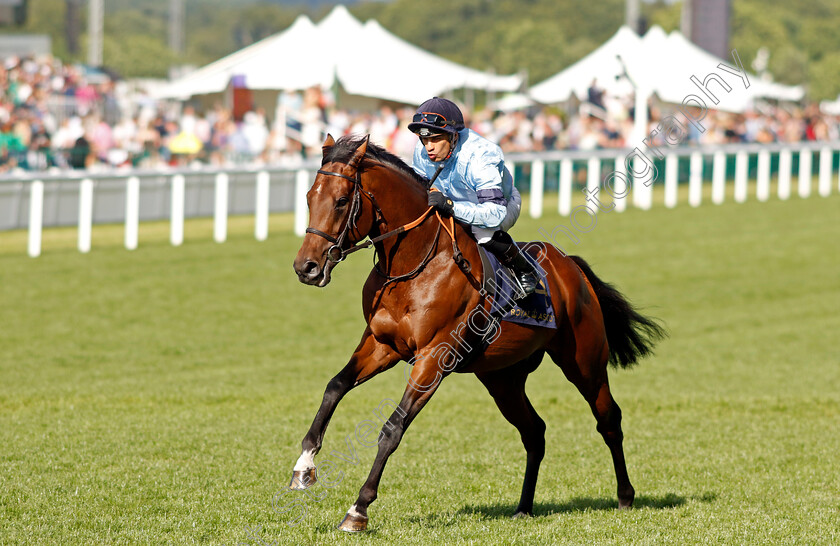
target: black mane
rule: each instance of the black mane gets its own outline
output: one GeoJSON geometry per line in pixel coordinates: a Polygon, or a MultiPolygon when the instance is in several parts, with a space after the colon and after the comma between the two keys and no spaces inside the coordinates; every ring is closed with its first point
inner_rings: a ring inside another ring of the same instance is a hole
{"type": "MultiPolygon", "coordinates": [[[[425,189],[429,189],[429,179],[419,175],[408,165],[402,159],[376,144],[369,142],[364,160],[385,164],[391,166],[419,184],[425,189]]],[[[333,146],[328,149],[322,160],[322,166],[331,162],[348,163],[365,137],[351,135],[340,137],[333,146]]]]}

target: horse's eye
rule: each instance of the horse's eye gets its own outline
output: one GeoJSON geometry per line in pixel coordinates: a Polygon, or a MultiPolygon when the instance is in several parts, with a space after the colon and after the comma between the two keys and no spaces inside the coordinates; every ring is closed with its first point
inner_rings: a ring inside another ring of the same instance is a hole
{"type": "Polygon", "coordinates": [[[341,208],[347,205],[348,201],[349,201],[347,197],[342,197],[337,200],[335,207],[337,208],[341,208]]]}

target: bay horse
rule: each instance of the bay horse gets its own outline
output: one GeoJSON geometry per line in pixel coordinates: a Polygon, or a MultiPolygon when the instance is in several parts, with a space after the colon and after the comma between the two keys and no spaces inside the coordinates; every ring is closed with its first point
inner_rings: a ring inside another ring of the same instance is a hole
{"type": "Polygon", "coordinates": [[[474,310],[488,307],[487,294],[481,287],[481,262],[477,245],[463,224],[452,222],[452,230],[441,230],[442,219],[427,206],[429,182],[401,160],[365,138],[342,137],[337,143],[329,134],[324,144],[321,167],[307,196],[311,222],[293,265],[301,283],[322,287],[329,284],[334,267],[353,251],[373,245],[378,260],[363,286],[363,311],[367,326],[347,365],[329,381],[313,423],[302,441],[302,452],[294,468],[290,489],[304,489],[317,482],[315,455],[319,452],[329,420],[345,393],[404,360],[414,366],[406,368],[407,382],[403,397],[381,429],[375,461],[355,503],[350,508],[338,528],[349,532],[367,529],[369,505],[374,501],[387,459],[396,450],[405,431],[449,373],[473,373],[487,389],[505,418],[518,430],[526,451],[526,469],[516,517],[531,516],[539,467],[545,453],[545,425],[525,394],[525,382],[547,353],[588,403],[614,462],[619,508],[631,508],[636,493],[629,479],[622,446],[621,411],[610,392],[606,364],[627,367],[651,352],[654,342],[665,334],[657,321],[640,315],[618,291],[598,278],[582,258],[566,255],[552,245],[539,245],[537,259],[542,267],[543,282],[549,285],[557,329],[500,322],[490,345],[464,359],[452,346],[455,337],[462,351],[480,346],[482,332],[465,326],[476,324],[474,310]]]}

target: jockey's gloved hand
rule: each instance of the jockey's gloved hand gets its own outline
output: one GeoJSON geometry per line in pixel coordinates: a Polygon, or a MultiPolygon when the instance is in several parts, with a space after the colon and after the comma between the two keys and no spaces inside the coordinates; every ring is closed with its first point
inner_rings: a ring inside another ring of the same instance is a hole
{"type": "Polygon", "coordinates": [[[428,205],[437,209],[443,213],[450,216],[454,216],[454,204],[452,200],[439,191],[429,192],[428,199],[428,205]]]}

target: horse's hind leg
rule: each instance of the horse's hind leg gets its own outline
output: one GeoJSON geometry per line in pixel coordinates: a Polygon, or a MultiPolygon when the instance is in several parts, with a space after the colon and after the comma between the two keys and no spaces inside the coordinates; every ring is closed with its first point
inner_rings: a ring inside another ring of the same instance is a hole
{"type": "Polygon", "coordinates": [[[620,509],[631,508],[635,497],[635,491],[629,479],[623,448],[623,434],[621,426],[621,411],[611,394],[607,378],[606,359],[602,357],[594,360],[599,364],[593,367],[581,366],[580,357],[563,359],[557,352],[549,351],[550,358],[561,367],[567,377],[578,389],[588,403],[597,422],[597,429],[610,450],[616,474],[618,500],[620,509]]]}
{"type": "Polygon", "coordinates": [[[597,390],[594,400],[588,400],[598,423],[597,428],[610,450],[615,468],[617,484],[617,494],[619,502],[619,508],[626,509],[632,506],[635,496],[635,491],[629,479],[623,448],[623,434],[621,426],[621,411],[611,394],[606,377],[597,390]]]}
{"type": "Polygon", "coordinates": [[[510,367],[486,373],[477,373],[478,378],[488,390],[504,417],[517,428],[526,451],[526,468],[519,505],[516,510],[514,517],[522,517],[533,514],[533,505],[536,485],[540,464],[545,454],[545,423],[536,412],[527,397],[524,388],[527,377],[540,363],[544,353],[539,351],[528,358],[510,367]]]}

